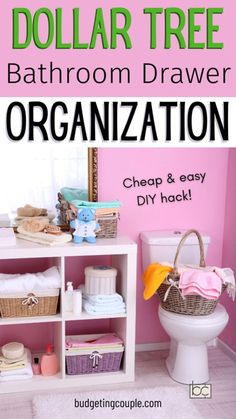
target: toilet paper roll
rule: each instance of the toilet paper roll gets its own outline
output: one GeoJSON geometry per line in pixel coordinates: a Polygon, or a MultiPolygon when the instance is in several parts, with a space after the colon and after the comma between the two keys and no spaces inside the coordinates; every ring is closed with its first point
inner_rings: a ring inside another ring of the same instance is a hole
{"type": "Polygon", "coordinates": [[[80,314],[82,311],[82,295],[81,290],[75,290],[74,289],[72,298],[73,304],[73,313],[76,314],[80,314]]]}

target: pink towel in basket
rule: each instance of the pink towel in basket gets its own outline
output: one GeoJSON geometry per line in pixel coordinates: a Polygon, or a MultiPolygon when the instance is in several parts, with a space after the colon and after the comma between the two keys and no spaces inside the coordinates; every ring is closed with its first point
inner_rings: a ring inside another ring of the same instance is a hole
{"type": "Polygon", "coordinates": [[[219,298],[219,294],[217,291],[213,290],[207,291],[208,292],[203,292],[200,288],[192,286],[190,286],[182,290],[182,294],[183,296],[192,295],[199,295],[209,300],[215,300],[219,298]]]}
{"type": "Polygon", "coordinates": [[[80,348],[87,347],[92,346],[90,347],[109,345],[109,346],[114,345],[123,344],[123,341],[117,336],[113,334],[107,334],[109,335],[105,335],[93,340],[81,341],[80,341],[74,337],[67,337],[66,340],[66,348],[80,348]]]}
{"type": "Polygon", "coordinates": [[[181,289],[184,296],[189,295],[193,295],[198,294],[205,298],[210,299],[218,299],[221,293],[222,287],[222,281],[216,273],[212,272],[204,271],[197,269],[190,269],[180,274],[179,287],[181,289]]]}

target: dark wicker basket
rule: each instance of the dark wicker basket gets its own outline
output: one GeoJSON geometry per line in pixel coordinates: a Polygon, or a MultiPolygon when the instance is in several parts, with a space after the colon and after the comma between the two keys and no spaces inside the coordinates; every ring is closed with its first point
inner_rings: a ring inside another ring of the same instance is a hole
{"type": "Polygon", "coordinates": [[[92,351],[91,354],[83,355],[70,355],[66,356],[66,372],[68,375],[91,374],[95,373],[110,372],[119,371],[123,355],[123,351],[119,352],[101,353],[98,351],[92,351]]]}
{"type": "MultiPolygon", "coordinates": [[[[202,238],[197,230],[188,230],[182,238],[177,248],[176,254],[174,262],[174,267],[173,272],[170,273],[165,281],[161,285],[158,289],[157,292],[160,298],[162,308],[168,311],[173,312],[179,314],[200,316],[212,314],[214,311],[219,299],[215,300],[209,300],[198,295],[190,295],[183,298],[179,289],[178,284],[180,276],[178,272],[177,266],[177,262],[180,250],[187,237],[191,234],[196,234],[199,243],[200,251],[200,267],[205,267],[204,248],[202,238]]],[[[222,294],[225,289],[225,284],[222,287],[222,294]]]]}

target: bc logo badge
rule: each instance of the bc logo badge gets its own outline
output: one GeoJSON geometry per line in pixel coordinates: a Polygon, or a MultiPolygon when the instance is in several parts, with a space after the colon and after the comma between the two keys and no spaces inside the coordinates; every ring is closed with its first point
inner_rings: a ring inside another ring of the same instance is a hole
{"type": "Polygon", "coordinates": [[[212,385],[210,384],[195,384],[192,382],[189,387],[189,396],[192,400],[194,398],[207,399],[211,399],[212,395],[212,385]]]}

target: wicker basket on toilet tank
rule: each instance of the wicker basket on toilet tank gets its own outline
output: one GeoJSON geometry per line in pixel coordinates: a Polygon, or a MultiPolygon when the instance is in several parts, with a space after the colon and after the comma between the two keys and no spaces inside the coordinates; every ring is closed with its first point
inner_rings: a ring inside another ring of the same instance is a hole
{"type": "MultiPolygon", "coordinates": [[[[204,247],[202,238],[200,234],[197,230],[188,230],[182,238],[177,248],[175,257],[174,262],[174,269],[168,276],[158,289],[157,292],[159,296],[161,301],[161,305],[165,310],[179,314],[192,315],[198,316],[203,315],[208,315],[213,313],[217,304],[220,299],[213,300],[209,300],[199,295],[188,295],[183,298],[180,290],[178,285],[179,281],[180,275],[178,271],[178,257],[181,249],[185,241],[190,234],[194,234],[197,236],[200,250],[200,260],[199,267],[206,267],[204,252],[204,247]]],[[[225,285],[222,285],[222,294],[225,288],[225,285]]]]}

